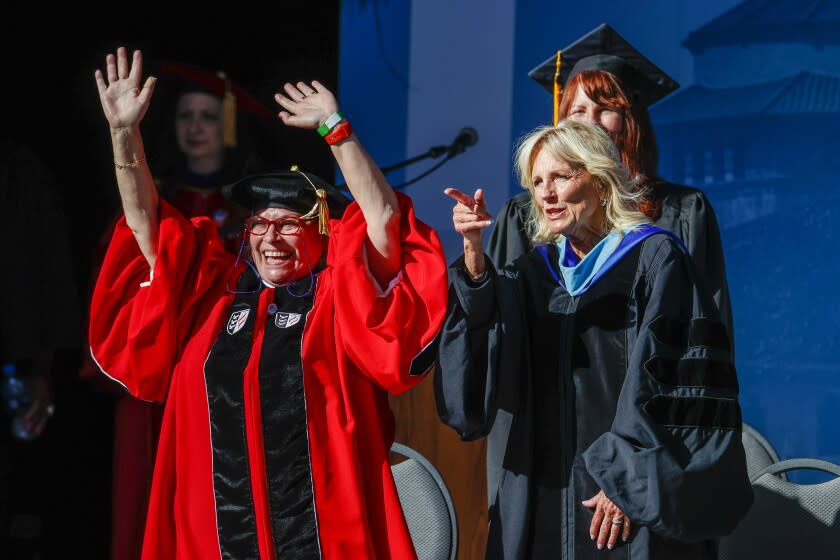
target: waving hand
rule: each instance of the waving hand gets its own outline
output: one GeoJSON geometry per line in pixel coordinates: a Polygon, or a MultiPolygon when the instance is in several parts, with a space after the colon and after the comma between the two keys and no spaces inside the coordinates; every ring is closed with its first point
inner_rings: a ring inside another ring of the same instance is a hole
{"type": "Polygon", "coordinates": [[[142,76],[142,53],[138,50],[134,51],[131,63],[124,47],[119,47],[115,56],[112,52],[106,55],[106,68],[107,82],[101,70],[97,69],[94,74],[103,112],[110,126],[116,177],[127,225],[131,228],[140,249],[153,270],[156,261],[158,228],[158,194],[146,159],[139,125],[147,111],[156,80],[150,76],[141,89],[140,84],[142,76]]]}
{"type": "Polygon", "coordinates": [[[138,50],[134,51],[130,65],[125,47],[119,47],[116,55],[109,53],[106,57],[106,64],[107,82],[101,70],[97,69],[95,73],[95,78],[103,111],[109,124],[112,129],[133,127],[138,125],[147,111],[156,80],[151,76],[141,88],[140,83],[142,76],[142,53],[138,50]]]}
{"type": "Polygon", "coordinates": [[[285,109],[278,114],[285,125],[306,129],[313,129],[319,126],[333,113],[337,111],[338,105],[334,95],[318,81],[313,81],[311,86],[301,82],[294,85],[288,83],[284,85],[285,96],[279,93],[275,94],[275,101],[285,109]]]}

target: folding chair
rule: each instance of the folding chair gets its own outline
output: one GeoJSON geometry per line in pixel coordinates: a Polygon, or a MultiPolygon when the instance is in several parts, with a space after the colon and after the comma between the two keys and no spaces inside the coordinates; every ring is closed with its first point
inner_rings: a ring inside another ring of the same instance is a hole
{"type": "Polygon", "coordinates": [[[457,521],[454,506],[448,489],[440,474],[431,463],[416,450],[395,442],[391,447],[391,451],[408,459],[391,467],[393,476],[412,540],[419,560],[455,560],[457,552],[457,521]]]}
{"type": "Polygon", "coordinates": [[[816,459],[793,459],[771,464],[757,474],[752,480],[755,499],[752,507],[733,534],[720,541],[720,560],[832,559],[840,556],[840,465],[816,459]],[[836,475],[832,480],[818,484],[795,484],[776,475],[796,469],[814,469],[836,475]]]}

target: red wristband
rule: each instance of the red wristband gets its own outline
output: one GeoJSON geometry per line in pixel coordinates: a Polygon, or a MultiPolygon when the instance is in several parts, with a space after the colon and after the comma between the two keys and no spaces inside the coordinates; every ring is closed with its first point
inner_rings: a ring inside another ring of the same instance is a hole
{"type": "Polygon", "coordinates": [[[335,144],[349,137],[353,132],[350,122],[345,120],[332,129],[324,138],[327,143],[331,145],[335,144]]]}

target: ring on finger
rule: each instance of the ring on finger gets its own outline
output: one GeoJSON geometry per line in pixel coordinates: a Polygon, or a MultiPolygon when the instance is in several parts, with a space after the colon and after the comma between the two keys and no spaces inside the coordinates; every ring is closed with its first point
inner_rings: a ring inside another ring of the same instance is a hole
{"type": "Polygon", "coordinates": [[[623,525],[624,523],[624,519],[620,517],[616,517],[611,520],[611,524],[614,525],[623,525]]]}

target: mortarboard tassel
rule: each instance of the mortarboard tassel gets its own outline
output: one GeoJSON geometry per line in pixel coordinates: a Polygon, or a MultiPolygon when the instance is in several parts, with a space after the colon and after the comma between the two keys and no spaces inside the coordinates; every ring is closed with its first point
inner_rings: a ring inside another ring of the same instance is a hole
{"type": "Polygon", "coordinates": [[[317,214],[318,218],[319,233],[326,236],[330,236],[330,215],[326,191],[315,186],[306,174],[301,171],[297,165],[293,165],[290,171],[300,173],[312,187],[315,191],[316,199],[316,203],[311,210],[301,217],[302,220],[308,220],[314,218],[317,214]]]}
{"type": "Polygon", "coordinates": [[[560,72],[562,65],[562,51],[558,49],[556,56],[554,81],[553,90],[553,123],[555,128],[560,120],[559,116],[560,112],[560,102],[563,89],[559,82],[560,78],[560,72]]]}
{"type": "Polygon", "coordinates": [[[218,73],[219,78],[223,79],[225,83],[225,90],[223,100],[223,137],[224,145],[231,148],[236,147],[237,143],[236,132],[236,98],[231,88],[231,83],[223,72],[218,73]]]}
{"type": "Polygon", "coordinates": [[[328,236],[330,235],[330,217],[329,208],[327,202],[327,198],[326,191],[322,189],[316,189],[316,196],[318,197],[319,227],[319,233],[328,236]]]}
{"type": "Polygon", "coordinates": [[[329,236],[330,234],[330,218],[329,209],[326,198],[327,198],[326,191],[317,187],[315,191],[317,200],[315,205],[308,213],[301,217],[302,220],[313,219],[317,213],[318,218],[319,234],[329,236]]]}

